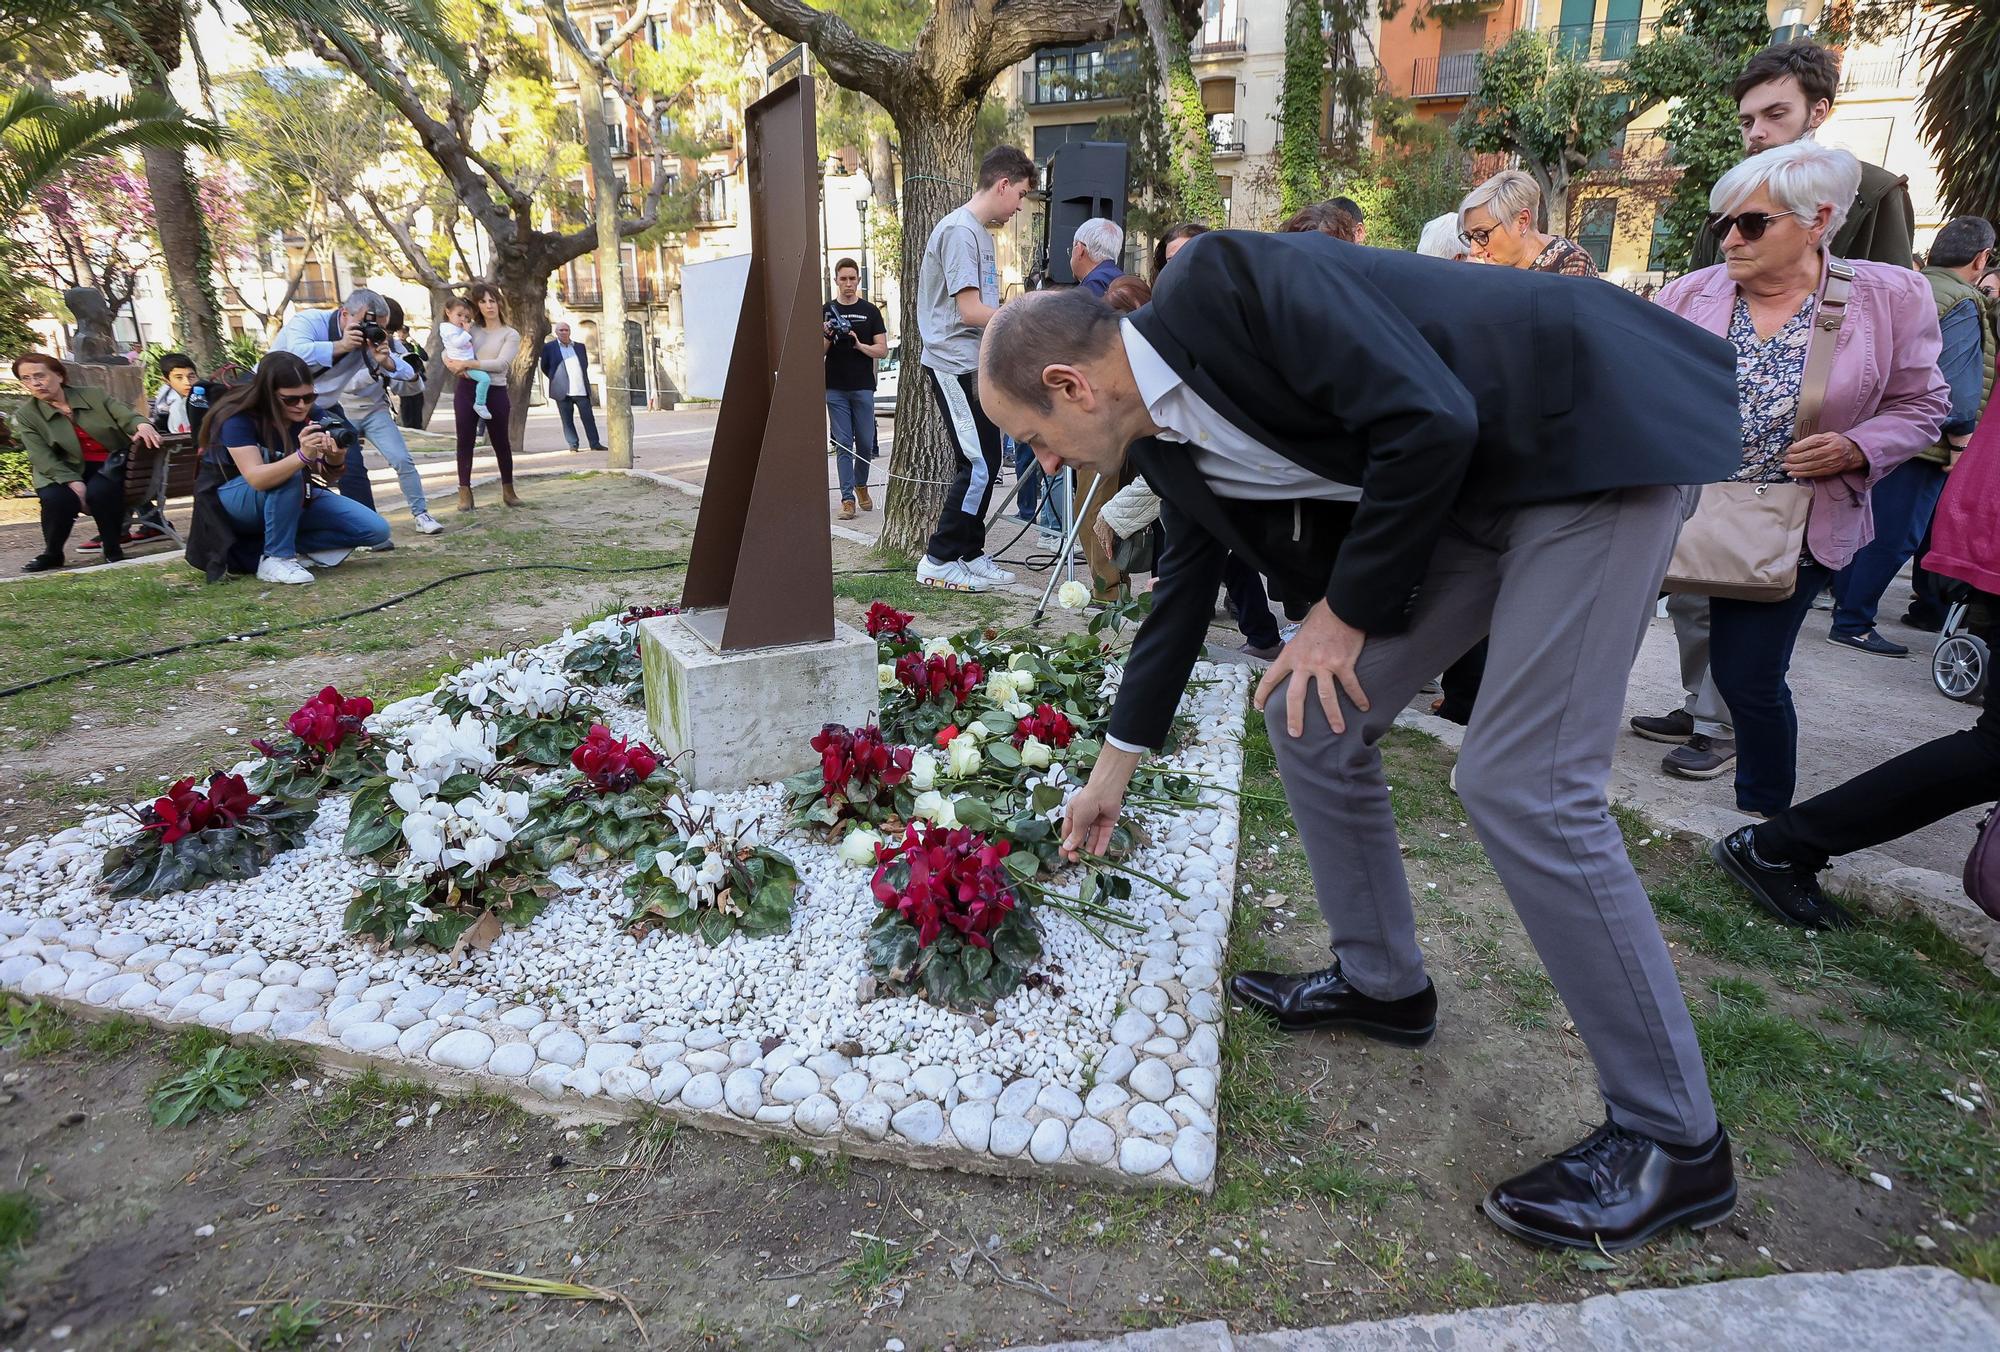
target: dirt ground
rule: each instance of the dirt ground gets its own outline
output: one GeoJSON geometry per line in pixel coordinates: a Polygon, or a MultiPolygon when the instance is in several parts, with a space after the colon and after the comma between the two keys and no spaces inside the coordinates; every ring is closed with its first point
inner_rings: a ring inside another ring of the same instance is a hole
{"type": "MultiPolygon", "coordinates": [[[[0,1013],[0,1349],[319,1346],[499,1349],[622,1347],[988,1348],[1225,1316],[1239,1328],[1284,1327],[1749,1275],[1945,1259],[1990,1278],[2000,1254],[1991,1204],[2000,1168],[1988,1083],[2000,1034],[2000,985],[1919,922],[1880,920],[1858,935],[1809,937],[1763,923],[1708,870],[1694,846],[1624,823],[1681,965],[1745,1184],[1732,1222],[1619,1258],[1547,1255],[1507,1240],[1476,1213],[1489,1185],[1578,1136],[1601,1117],[1590,1065],[1445,782],[1450,755],[1427,738],[1393,735],[1390,765],[1422,933],[1443,1006],[1439,1039],[1419,1052],[1331,1036],[1287,1038],[1235,1011],[1225,1034],[1219,1184],[1210,1198],[930,1172],[676,1128],[662,1120],[570,1126],[496,1100],[444,1098],[423,1087],[267,1063],[268,1085],[244,1110],[166,1129],[149,1124],[149,1090],[200,1055],[204,1043],[134,1023],[86,1024],[16,1003],[0,1013]],[[604,1299],[548,1299],[496,1291],[467,1268],[582,1283],[604,1299]]],[[[401,694],[476,652],[542,638],[613,603],[671,597],[673,573],[611,581],[546,574],[451,584],[403,606],[301,636],[229,674],[132,677],[136,684],[64,695],[72,726],[54,734],[6,701],[4,841],[63,824],[81,803],[148,795],[155,776],[204,765],[339,668],[370,688],[401,694]]],[[[532,525],[489,514],[429,546],[483,562],[603,540],[684,552],[693,504],[680,495],[602,478],[529,484],[532,525]]],[[[1283,806],[1249,803],[1231,965],[1320,966],[1326,934],[1283,806]]],[[[857,572],[837,584],[850,620],[876,595],[923,609],[927,628],[1026,613],[1018,602],[918,593],[901,574],[857,572]]],[[[1262,734],[1253,734],[1246,791],[1276,793],[1262,734]]],[[[837,544],[837,568],[883,569],[882,561],[837,544]]],[[[19,614],[25,595],[0,588],[0,635],[19,614]]],[[[5,657],[0,685],[35,667],[5,657]]]]}

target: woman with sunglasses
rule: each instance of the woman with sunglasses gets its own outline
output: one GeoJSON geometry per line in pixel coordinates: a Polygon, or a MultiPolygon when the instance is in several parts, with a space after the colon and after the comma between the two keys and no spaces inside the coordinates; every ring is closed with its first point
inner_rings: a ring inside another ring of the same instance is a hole
{"type": "Polygon", "coordinates": [[[337,566],[355,547],[384,545],[390,538],[390,525],[381,515],[321,485],[337,482],[348,455],[318,423],[312,373],[300,356],[276,351],[262,360],[252,381],[229,391],[210,410],[200,434],[204,462],[197,494],[211,481],[222,509],[238,534],[262,534],[261,556],[255,574],[260,581],[296,585],[315,581],[307,566],[337,566]]]}
{"type": "Polygon", "coordinates": [[[1932,444],[1949,409],[1949,390],[1937,364],[1942,344],[1935,302],[1923,277],[1907,268],[1857,261],[1815,432],[1795,440],[1795,427],[1808,354],[1828,276],[1826,241],[1837,231],[1857,191],[1861,166],[1852,154],[1805,139],[1751,156],[1724,175],[1712,191],[1709,227],[1726,262],[1688,274],[1663,288],[1657,303],[1727,339],[1736,349],[1743,458],[1735,482],[1808,483],[1812,492],[1796,588],[1778,602],[1711,597],[1710,670],[1735,727],[1735,797],[1740,810],[1767,817],[1791,805],[1796,781],[1797,719],[1786,677],[1795,643],[1814,596],[1873,536],[1869,489],[1892,469],[1932,444]]]}

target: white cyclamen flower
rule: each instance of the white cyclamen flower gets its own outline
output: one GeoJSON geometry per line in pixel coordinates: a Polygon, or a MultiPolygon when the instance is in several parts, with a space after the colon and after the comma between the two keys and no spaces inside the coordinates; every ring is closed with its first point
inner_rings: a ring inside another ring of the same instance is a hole
{"type": "Polygon", "coordinates": [[[1063,584],[1057,589],[1057,602],[1064,609],[1079,609],[1087,605],[1091,598],[1090,590],[1083,582],[1072,580],[1063,584]]]}
{"type": "Polygon", "coordinates": [[[1033,736],[1028,736],[1019,750],[1022,764],[1027,767],[1040,769],[1049,767],[1052,760],[1052,748],[1033,736]]]}
{"type": "Polygon", "coordinates": [[[696,892],[698,881],[698,870],[693,863],[683,861],[674,867],[670,875],[670,880],[675,888],[686,895],[693,896],[696,892]]]}
{"type": "Polygon", "coordinates": [[[700,885],[711,888],[721,883],[725,876],[727,866],[721,854],[711,852],[706,855],[697,870],[697,880],[700,885]]]}
{"type": "Polygon", "coordinates": [[[857,866],[872,866],[876,860],[876,850],[883,838],[871,828],[857,827],[849,832],[839,846],[838,855],[843,862],[857,866]]]}
{"type": "Polygon", "coordinates": [[[1016,702],[1006,706],[1005,710],[1008,715],[1017,719],[1030,716],[1033,712],[1033,706],[1025,702],[1016,702]]]}

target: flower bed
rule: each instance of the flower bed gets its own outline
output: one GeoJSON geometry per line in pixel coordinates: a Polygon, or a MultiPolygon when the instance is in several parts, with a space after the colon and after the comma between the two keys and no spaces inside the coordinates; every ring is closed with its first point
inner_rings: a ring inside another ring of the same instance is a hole
{"type": "Polygon", "coordinates": [[[613,674],[629,629],[616,618],[448,677],[439,691],[366,715],[337,691],[316,696],[266,783],[315,781],[323,786],[304,836],[249,876],[114,902],[101,878],[106,850],[132,836],[132,817],[115,813],[14,849],[0,866],[0,984],[25,994],[338,1049],[398,1071],[468,1072],[529,1099],[655,1105],[696,1125],[797,1135],[825,1147],[998,1172],[1052,1168],[1204,1189],[1213,1181],[1221,967],[1234,873],[1245,668],[1202,668],[1182,707],[1185,740],[1141,782],[1134,834],[1110,859],[1063,865],[1049,824],[1094,747],[1102,706],[1118,675],[1089,638],[1041,651],[976,634],[949,643],[884,628],[884,736],[843,729],[816,738],[818,790],[770,784],[724,795],[684,794],[644,747],[644,714],[613,674]]]}

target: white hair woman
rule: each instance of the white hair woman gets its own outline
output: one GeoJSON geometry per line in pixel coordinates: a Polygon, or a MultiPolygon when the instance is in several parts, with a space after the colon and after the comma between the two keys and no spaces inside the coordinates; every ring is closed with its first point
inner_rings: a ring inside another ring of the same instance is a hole
{"type": "Polygon", "coordinates": [[[1683,277],[1663,288],[1657,303],[1727,339],[1736,350],[1743,462],[1732,478],[1741,482],[1810,484],[1812,492],[1797,587],[1784,601],[1710,598],[1709,663],[1716,688],[1734,719],[1736,805],[1746,812],[1769,816],[1789,806],[1795,786],[1796,717],[1786,677],[1792,650],[1814,595],[1873,535],[1868,489],[1897,465],[1934,443],[1950,405],[1948,387],[1937,366],[1941,342],[1935,303],[1925,279],[1910,269],[1868,262],[1849,262],[1854,273],[1815,431],[1800,439],[1795,432],[1808,353],[1829,275],[1825,242],[1837,231],[1856,193],[1861,169],[1854,155],[1805,139],[1752,156],[1725,174],[1711,192],[1709,227],[1726,261],[1683,277]]]}
{"type": "Polygon", "coordinates": [[[1488,178],[1465,196],[1458,211],[1459,237],[1478,261],[1522,269],[1589,277],[1597,277],[1597,268],[1586,251],[1569,240],[1541,231],[1537,226],[1542,192],[1532,177],[1521,170],[1505,170],[1488,178]]]}
{"type": "Polygon", "coordinates": [[[1457,213],[1446,213],[1427,222],[1422,230],[1416,252],[1423,255],[1458,261],[1467,260],[1467,247],[1459,236],[1459,217],[1457,213]]]}

